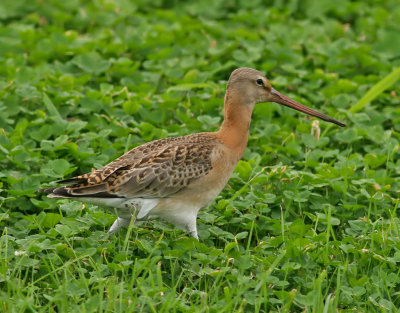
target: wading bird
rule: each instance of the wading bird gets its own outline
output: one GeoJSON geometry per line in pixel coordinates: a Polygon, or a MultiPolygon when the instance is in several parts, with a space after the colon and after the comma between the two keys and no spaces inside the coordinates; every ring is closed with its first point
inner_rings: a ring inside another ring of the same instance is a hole
{"type": "Polygon", "coordinates": [[[250,68],[240,68],[233,71],[227,84],[224,102],[224,120],[219,130],[215,132],[196,133],[187,136],[166,138],[146,143],[131,150],[102,168],[86,174],[57,182],[66,186],[42,189],[40,191],[47,193],[50,198],[66,198],[109,207],[116,209],[118,216],[108,232],[114,234],[120,227],[128,226],[132,217],[141,220],[161,218],[188,232],[192,236],[198,239],[196,223],[198,211],[212,202],[226,185],[236,165],[241,158],[247,145],[252,112],[255,105],[262,102],[275,102],[341,126],[345,124],[296,102],[276,91],[262,73],[250,68]]]}

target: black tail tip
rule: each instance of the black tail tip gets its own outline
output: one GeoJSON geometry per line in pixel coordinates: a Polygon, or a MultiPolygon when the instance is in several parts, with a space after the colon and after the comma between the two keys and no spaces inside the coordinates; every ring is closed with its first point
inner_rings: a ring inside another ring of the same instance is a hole
{"type": "Polygon", "coordinates": [[[56,188],[54,187],[52,188],[41,188],[37,191],[42,193],[51,194],[56,188]]]}

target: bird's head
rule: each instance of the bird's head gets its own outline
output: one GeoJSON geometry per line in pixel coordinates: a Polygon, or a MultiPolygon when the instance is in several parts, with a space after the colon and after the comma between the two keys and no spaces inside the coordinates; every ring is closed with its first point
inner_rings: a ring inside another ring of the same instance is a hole
{"type": "Polygon", "coordinates": [[[321,119],[338,125],[343,127],[345,124],[319,112],[305,106],[283,95],[274,89],[266,77],[259,71],[249,68],[240,68],[233,71],[229,79],[227,87],[227,92],[228,98],[230,93],[234,94],[234,97],[239,98],[241,104],[249,106],[251,110],[253,109],[255,104],[263,102],[273,102],[281,104],[321,119]]]}

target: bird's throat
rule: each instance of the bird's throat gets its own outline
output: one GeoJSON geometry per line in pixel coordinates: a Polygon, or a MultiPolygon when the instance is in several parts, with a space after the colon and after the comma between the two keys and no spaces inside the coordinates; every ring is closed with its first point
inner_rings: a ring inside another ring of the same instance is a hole
{"type": "MultiPolygon", "coordinates": [[[[252,112],[253,106],[241,103],[238,101],[233,102],[227,93],[227,96],[225,97],[224,120],[221,127],[217,133],[217,136],[229,147],[230,147],[239,160],[242,156],[244,152],[247,145],[252,112]]],[[[241,98],[235,97],[232,99],[239,99],[241,98]]]]}

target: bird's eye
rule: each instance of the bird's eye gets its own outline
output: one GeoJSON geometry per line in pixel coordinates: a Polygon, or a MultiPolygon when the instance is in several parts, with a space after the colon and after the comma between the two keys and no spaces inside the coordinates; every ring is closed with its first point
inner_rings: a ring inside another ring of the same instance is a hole
{"type": "Polygon", "coordinates": [[[258,86],[264,86],[264,83],[262,79],[257,79],[256,82],[258,86]]]}

